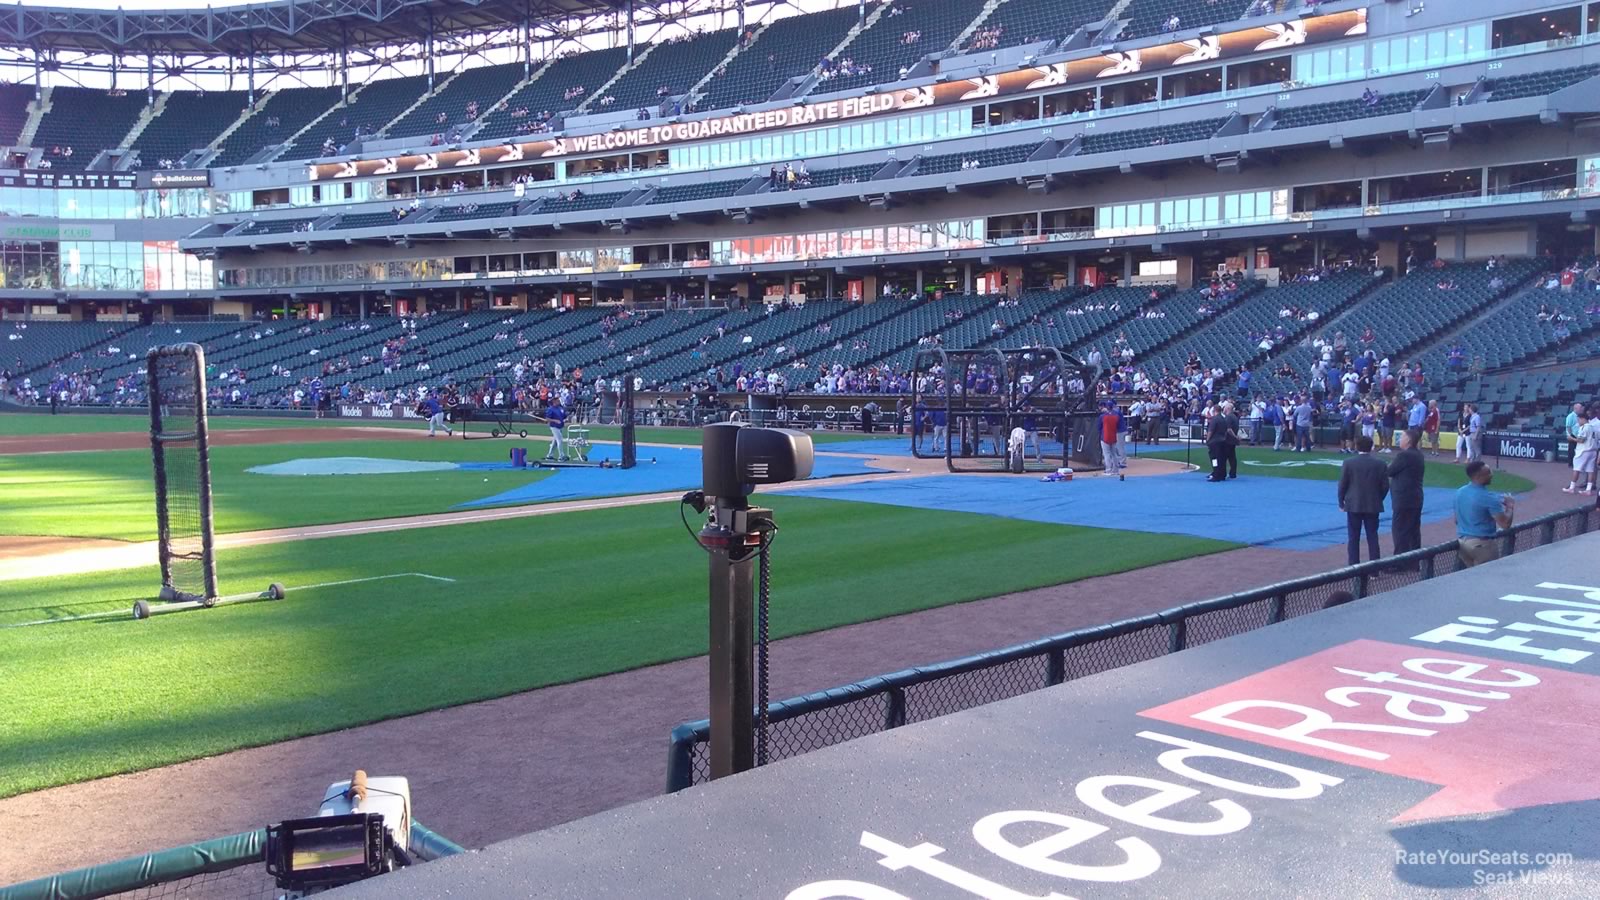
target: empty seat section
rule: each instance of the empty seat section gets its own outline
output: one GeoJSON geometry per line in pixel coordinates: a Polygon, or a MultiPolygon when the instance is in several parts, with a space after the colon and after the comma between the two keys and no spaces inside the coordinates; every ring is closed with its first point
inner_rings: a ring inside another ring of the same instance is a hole
{"type": "Polygon", "coordinates": [[[649,386],[679,387],[685,378],[697,378],[717,368],[725,367],[727,376],[734,377],[734,373],[755,372],[781,366],[782,355],[789,337],[811,330],[851,308],[842,302],[815,300],[801,305],[782,308],[761,306],[759,315],[748,318],[737,327],[726,329],[721,339],[708,335],[711,339],[701,344],[698,340],[675,353],[665,354],[653,350],[649,355],[636,353],[633,360],[624,358],[623,363],[649,386]]]}
{"type": "Polygon", "coordinates": [[[145,108],[146,95],[142,92],[111,94],[104,90],[70,87],[56,87],[50,94],[51,110],[44,115],[32,140],[32,146],[45,150],[45,157],[54,169],[83,170],[92,162],[99,151],[119,147],[145,108]],[[72,156],[64,155],[70,147],[72,156]]]}
{"type": "Polygon", "coordinates": [[[418,99],[427,87],[426,75],[376,80],[367,83],[344,108],[335,110],[301,135],[278,158],[284,160],[313,159],[324,155],[325,142],[331,140],[336,147],[343,147],[356,140],[357,129],[376,135],[393,119],[418,99]]]}
{"type": "Polygon", "coordinates": [[[990,15],[966,40],[964,49],[971,51],[991,49],[1049,40],[1061,40],[1071,36],[1079,27],[1103,20],[1114,4],[1114,0],[1008,0],[996,7],[990,15]]]}
{"type": "MultiPolygon", "coordinates": [[[[657,44],[639,64],[625,73],[606,92],[615,98],[614,108],[655,107],[668,97],[684,94],[724,59],[738,39],[739,31],[735,28],[693,35],[657,44]]],[[[591,102],[589,109],[593,112],[595,105],[591,102]]]]}
{"type": "Polygon", "coordinates": [[[921,157],[915,175],[943,174],[962,170],[964,165],[971,168],[982,168],[1015,164],[1024,162],[1041,146],[1040,142],[964,152],[921,157]]]}
{"type": "Polygon", "coordinates": [[[270,235],[309,231],[311,226],[316,220],[312,218],[298,218],[294,219],[274,219],[253,221],[240,231],[239,235],[270,235]]]}
{"type": "Polygon", "coordinates": [[[485,122],[471,137],[475,140],[501,139],[519,133],[519,127],[528,127],[562,111],[575,109],[614,76],[619,68],[626,63],[626,47],[590,51],[560,58],[541,74],[508,98],[503,106],[480,118],[485,122]],[[527,109],[527,116],[513,116],[519,109],[527,109]]]}
{"type": "Polygon", "coordinates": [[[1489,81],[1485,87],[1490,93],[1490,102],[1546,95],[1600,74],[1600,63],[1583,66],[1537,72],[1489,81]]]}
{"type": "Polygon", "coordinates": [[[474,204],[441,207],[430,222],[448,222],[484,218],[490,218],[511,215],[519,204],[515,201],[496,203],[474,204]]]}
{"type": "Polygon", "coordinates": [[[1253,0],[1132,0],[1129,6],[1120,14],[1128,23],[1119,35],[1123,38],[1144,38],[1163,33],[1172,17],[1177,16],[1177,30],[1183,31],[1240,19],[1253,0]]]}
{"type": "MultiPolygon", "coordinates": [[[[1059,346],[1053,343],[1037,343],[1015,340],[1008,342],[1006,337],[1030,324],[1043,324],[1044,317],[1089,292],[1087,286],[1060,290],[1027,290],[1012,298],[1001,298],[993,310],[980,315],[968,315],[942,330],[942,346],[948,348],[968,348],[988,345],[1012,347],[1035,346],[1059,346]]],[[[919,345],[912,345],[883,358],[881,362],[899,372],[912,370],[919,345]]]]}
{"type": "MultiPolygon", "coordinates": [[[[746,370],[761,368],[771,371],[776,368],[792,390],[811,385],[817,379],[819,360],[836,352],[858,352],[854,339],[869,332],[887,320],[905,312],[908,307],[907,301],[881,300],[873,303],[844,303],[845,311],[819,320],[815,324],[792,333],[782,341],[774,342],[768,347],[758,347],[722,362],[723,371],[730,371],[734,363],[746,370]]],[[[702,367],[690,370],[697,377],[705,372],[702,367]]],[[[863,338],[870,348],[872,340],[863,338]]]]}
{"type": "Polygon", "coordinates": [[[864,181],[872,181],[872,177],[883,167],[883,163],[867,163],[867,165],[845,165],[835,168],[821,168],[811,172],[811,178],[799,187],[831,187],[837,184],[858,184],[864,181]]]}
{"type": "MultiPolygon", "coordinates": [[[[1351,355],[1371,349],[1379,359],[1387,357],[1397,366],[1405,360],[1395,358],[1416,351],[1458,322],[1506,296],[1521,281],[1529,277],[1540,266],[1535,260],[1513,260],[1502,270],[1487,272],[1481,263],[1418,267],[1398,280],[1366,296],[1341,315],[1315,329],[1315,334],[1334,344],[1341,333],[1351,355]],[[1361,339],[1370,330],[1373,339],[1369,344],[1361,339]],[[1491,287],[1491,282],[1498,277],[1500,287],[1491,287]]],[[[1295,372],[1294,378],[1274,379],[1279,390],[1305,389],[1315,357],[1312,347],[1296,344],[1275,355],[1271,367],[1274,371],[1285,363],[1295,372]]],[[[1330,382],[1330,392],[1337,391],[1337,384],[1330,382]]]]}
{"type": "Polygon", "coordinates": [[[34,91],[31,87],[18,84],[5,83],[0,85],[0,146],[11,146],[17,143],[28,116],[27,106],[34,98],[34,91]]]}
{"type": "Polygon", "coordinates": [[[179,91],[168,95],[162,112],[151,121],[131,146],[139,153],[139,167],[146,170],[161,167],[164,160],[176,165],[191,151],[208,147],[227,127],[236,121],[247,105],[249,95],[243,91],[209,92],[179,91]]]}
{"type": "MultiPolygon", "coordinates": [[[[1502,307],[1456,337],[1431,348],[1423,355],[1424,371],[1448,374],[1451,349],[1458,348],[1469,367],[1478,365],[1488,370],[1515,365],[1547,353],[1564,351],[1572,346],[1581,355],[1589,350],[1584,339],[1591,335],[1600,320],[1592,311],[1600,311],[1600,294],[1590,291],[1565,291],[1547,288],[1541,278],[1502,307]],[[1559,339],[1563,330],[1567,336],[1559,339]]],[[[1587,268],[1593,260],[1584,260],[1579,267],[1587,268]]]]}
{"type": "Polygon", "coordinates": [[[547,196],[542,201],[535,214],[543,214],[577,212],[609,208],[627,196],[627,192],[601,193],[591,193],[575,191],[569,194],[547,196]]]}
{"type": "Polygon", "coordinates": [[[345,214],[331,227],[335,230],[394,226],[399,221],[394,213],[386,211],[373,213],[345,214]]]}
{"type": "Polygon", "coordinates": [[[651,204],[670,203],[709,199],[730,196],[736,193],[750,179],[742,178],[722,181],[680,184],[659,188],[650,201],[651,204]]]}
{"type": "Polygon", "coordinates": [[[507,64],[469,68],[386,129],[385,137],[403,137],[445,134],[453,127],[466,125],[487,115],[494,104],[514,88],[525,77],[522,64],[507,64]],[[472,103],[477,103],[475,116],[470,113],[472,103]]]}
{"type": "Polygon", "coordinates": [[[512,316],[508,325],[506,312],[498,313],[488,326],[472,330],[461,329],[459,323],[435,335],[423,335],[416,344],[428,347],[427,360],[431,370],[419,371],[416,367],[423,359],[413,348],[386,377],[382,372],[382,361],[376,361],[366,368],[352,373],[352,380],[365,386],[392,387],[397,385],[436,384],[446,373],[454,373],[459,381],[481,378],[490,372],[505,373],[522,360],[551,359],[568,348],[586,343],[593,333],[592,329],[610,310],[591,308],[566,311],[539,310],[512,316]],[[525,341],[528,346],[520,348],[516,345],[525,341]]]}
{"type": "Polygon", "coordinates": [[[1158,373],[1163,369],[1180,372],[1191,353],[1196,354],[1204,366],[1232,372],[1245,363],[1280,346],[1291,346],[1358,294],[1372,286],[1376,278],[1355,270],[1329,276],[1316,282],[1292,283],[1246,295],[1192,333],[1142,363],[1148,374],[1158,373]],[[1263,341],[1271,341],[1271,350],[1264,346],[1263,341]]]}
{"type": "Polygon", "coordinates": [[[68,370],[78,370],[93,365],[93,360],[106,352],[106,345],[113,343],[116,336],[136,328],[136,323],[86,322],[27,322],[6,320],[0,324],[0,367],[10,371],[15,378],[57,364],[68,370]]]}
{"type": "Polygon", "coordinates": [[[1084,131],[1080,154],[1087,155],[1110,152],[1120,152],[1154,146],[1177,144],[1210,139],[1227,119],[1215,118],[1169,125],[1111,131],[1095,130],[1084,131]]]}
{"type": "Polygon", "coordinates": [[[887,83],[899,80],[901,70],[910,68],[926,55],[944,51],[984,7],[983,0],[939,0],[935,3],[916,0],[893,0],[890,6],[869,29],[861,33],[837,55],[823,71],[813,93],[840,91],[877,83],[887,83]],[[842,64],[850,60],[849,71],[842,64]]]}
{"type": "Polygon", "coordinates": [[[1038,293],[1060,295],[1068,301],[1047,309],[1035,320],[1031,317],[1008,328],[1003,336],[990,336],[985,344],[1000,347],[1048,346],[1070,351],[1082,358],[1095,343],[1090,336],[1105,334],[1107,330],[1131,317],[1148,299],[1150,287],[1104,287],[1081,295],[1076,288],[1038,293]]]}
{"type": "Polygon", "coordinates": [[[268,147],[284,143],[340,100],[340,87],[294,88],[277,91],[263,100],[258,97],[258,109],[224,139],[218,149],[218,155],[209,163],[213,167],[234,166],[245,162],[268,147]]]}
{"type": "Polygon", "coordinates": [[[1275,129],[1285,129],[1312,126],[1379,116],[1411,112],[1429,91],[1417,90],[1381,95],[1376,103],[1369,103],[1361,98],[1301,106],[1278,107],[1276,113],[1275,129]]]}
{"type": "MultiPolygon", "coordinates": [[[[820,59],[832,51],[858,21],[858,11],[854,5],[834,10],[785,18],[773,23],[749,46],[742,50],[704,85],[703,109],[717,109],[766,101],[791,78],[808,74],[820,59]]],[[[874,73],[876,80],[882,80],[882,73],[874,73]]]]}
{"type": "MultiPolygon", "coordinates": [[[[755,341],[750,331],[769,315],[761,303],[746,309],[730,309],[699,316],[686,329],[681,323],[665,322],[659,326],[674,333],[657,336],[646,341],[614,346],[617,332],[607,342],[605,355],[585,365],[585,377],[614,377],[629,372],[638,375],[640,369],[653,360],[704,359],[712,346],[749,336],[755,341]],[[720,326],[724,335],[719,338],[716,331],[720,326]]],[[[665,313],[669,317],[675,313],[665,313]]]]}

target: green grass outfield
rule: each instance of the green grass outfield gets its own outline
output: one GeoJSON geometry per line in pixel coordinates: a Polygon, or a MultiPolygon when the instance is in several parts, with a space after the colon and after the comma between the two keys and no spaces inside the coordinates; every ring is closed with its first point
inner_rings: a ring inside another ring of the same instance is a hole
{"type": "MultiPolygon", "coordinates": [[[[551,475],[539,470],[450,471],[351,476],[271,476],[247,472],[247,468],[302,458],[357,457],[449,462],[504,461],[510,441],[445,441],[398,441],[392,440],[222,446],[212,448],[213,503],[217,533],[334,523],[443,512],[461,503],[489,496],[551,475]]],[[[145,449],[61,454],[0,455],[0,492],[8,501],[0,505],[0,534],[101,538],[119,540],[154,540],[156,533],[150,454],[145,449]]],[[[536,459],[545,452],[545,442],[519,442],[536,459]]]]}
{"type": "MultiPolygon", "coordinates": [[[[1321,460],[1341,463],[1348,455],[1320,452],[1305,454],[1244,446],[1238,449],[1241,475],[1257,475],[1314,480],[1337,481],[1340,473],[1339,466],[1315,462],[1321,460]],[[1247,465],[1250,461],[1262,465],[1247,465]]],[[[1425,487],[1458,488],[1466,483],[1464,467],[1447,462],[1445,457],[1424,457],[1427,462],[1424,483],[1425,487]]],[[[1526,477],[1502,471],[1494,475],[1493,486],[1496,491],[1519,493],[1534,490],[1535,484],[1526,477]]],[[[1187,458],[1182,447],[1151,452],[1142,444],[1139,456],[1183,461],[1187,458]]],[[[1187,460],[1209,472],[1209,462],[1204,445],[1197,444],[1188,453],[1187,460]]],[[[1393,456],[1382,453],[1379,458],[1388,461],[1393,456]]]]}
{"type": "MultiPolygon", "coordinates": [[[[244,548],[219,555],[223,593],[261,590],[273,579],[294,586],[408,572],[458,579],[452,584],[405,578],[292,592],[287,601],[250,603],[134,621],[121,615],[158,580],[153,568],[0,583],[0,625],[111,610],[116,617],[0,630],[0,796],[151,767],[705,653],[705,558],[682,528],[673,504],[655,505],[244,548]]],[[[774,636],[786,636],[1231,549],[1234,544],[1189,537],[1050,525],[1001,518],[776,495],[767,498],[783,529],[773,549],[774,636]]]]}
{"type": "MultiPolygon", "coordinates": [[[[249,473],[249,468],[301,458],[354,457],[457,462],[504,462],[510,446],[526,446],[534,459],[545,454],[547,441],[535,439],[537,428],[526,441],[370,440],[214,446],[211,451],[214,504],[218,534],[444,512],[460,504],[515,488],[551,474],[535,470],[495,470],[472,473],[454,471],[298,479],[249,473]]],[[[150,453],[143,449],[0,455],[0,534],[135,540],[155,539],[155,518],[150,453]]],[[[0,415],[0,425],[20,423],[34,428],[81,421],[109,429],[138,419],[114,415],[78,416],[0,415]]],[[[641,443],[698,445],[698,429],[639,428],[641,443]]],[[[843,444],[860,436],[822,432],[813,436],[821,444],[843,444]]],[[[618,428],[593,428],[593,440],[617,440],[618,428]]],[[[271,419],[233,420],[232,424],[282,423],[271,419]]]]}
{"type": "MultiPolygon", "coordinates": [[[[147,433],[149,428],[148,413],[142,411],[137,414],[117,414],[95,413],[51,415],[34,413],[0,413],[0,438],[40,435],[126,433],[147,433]]],[[[207,420],[210,427],[219,430],[326,427],[381,427],[404,428],[426,431],[426,423],[417,419],[405,420],[381,419],[211,415],[207,420]]],[[[636,430],[636,440],[642,443],[698,445],[700,441],[700,428],[640,426],[636,430]]],[[[846,442],[865,439],[863,435],[845,432],[809,431],[815,444],[846,442]]],[[[620,441],[620,429],[614,426],[592,426],[590,440],[620,441]]],[[[488,432],[489,424],[480,422],[470,424],[474,434],[488,432]]],[[[533,437],[542,427],[537,423],[523,423],[533,437]]],[[[873,436],[882,439],[887,434],[873,436]]]]}

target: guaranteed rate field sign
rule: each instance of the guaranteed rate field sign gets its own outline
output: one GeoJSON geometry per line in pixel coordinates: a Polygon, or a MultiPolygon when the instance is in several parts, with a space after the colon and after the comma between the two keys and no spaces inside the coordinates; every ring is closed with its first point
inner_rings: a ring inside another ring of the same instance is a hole
{"type": "Polygon", "coordinates": [[[1505,895],[1550,898],[1600,897],[1600,781],[1593,773],[1600,741],[1600,584],[1574,577],[1600,548],[1593,534],[1144,663],[825,749],[743,775],[489,847],[479,855],[368,882],[352,896],[441,896],[465,888],[482,895],[624,896],[643,883],[657,896],[892,899],[917,897],[1387,897],[1508,888],[1505,895]]]}

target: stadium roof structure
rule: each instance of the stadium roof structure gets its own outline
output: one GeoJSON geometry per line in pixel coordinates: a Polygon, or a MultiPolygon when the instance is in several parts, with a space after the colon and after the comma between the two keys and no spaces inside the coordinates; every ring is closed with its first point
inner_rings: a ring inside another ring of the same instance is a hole
{"type": "MultiPolygon", "coordinates": [[[[414,42],[428,36],[436,39],[501,29],[523,23],[569,20],[633,10],[633,0],[272,0],[260,3],[214,8],[148,11],[95,9],[17,4],[0,12],[0,47],[92,53],[250,54],[255,53],[316,54],[341,48],[414,42]]],[[[641,0],[639,12],[649,21],[670,16],[641,0]]]]}

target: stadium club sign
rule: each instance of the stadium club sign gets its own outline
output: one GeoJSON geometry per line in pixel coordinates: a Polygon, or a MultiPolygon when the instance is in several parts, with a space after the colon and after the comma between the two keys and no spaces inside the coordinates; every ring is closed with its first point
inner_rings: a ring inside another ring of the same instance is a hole
{"type": "Polygon", "coordinates": [[[201,169],[197,170],[172,170],[142,171],[137,174],[136,187],[143,189],[163,189],[208,187],[212,184],[210,170],[201,169]]]}
{"type": "Polygon", "coordinates": [[[309,165],[310,181],[434,172],[593,153],[633,150],[829,123],[852,121],[872,116],[972,102],[1093,83],[1101,79],[1167,70],[1262,54],[1274,54],[1308,44],[1321,43],[1367,33],[1366,9],[1360,9],[1265,25],[1150,47],[1110,52],[1085,58],[878,94],[831,100],[685,122],[669,122],[585,135],[556,137],[477,148],[309,165]]]}

